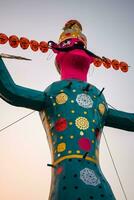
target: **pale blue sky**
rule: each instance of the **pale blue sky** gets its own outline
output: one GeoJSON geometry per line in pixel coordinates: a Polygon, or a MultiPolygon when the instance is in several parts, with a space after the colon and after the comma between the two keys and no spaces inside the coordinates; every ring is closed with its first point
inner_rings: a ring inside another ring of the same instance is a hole
{"type": "MultiPolygon", "coordinates": [[[[80,21],[83,26],[83,31],[88,39],[88,49],[99,55],[126,61],[130,66],[134,66],[133,56],[134,48],[134,22],[134,1],[130,0],[126,1],[122,0],[103,0],[99,1],[95,0],[79,0],[67,1],[41,0],[35,1],[3,0],[0,4],[0,32],[10,35],[15,34],[21,37],[22,36],[39,41],[43,40],[47,41],[52,40],[57,41],[62,28],[66,21],[72,19],[76,19],[80,21]]],[[[37,112],[24,120],[0,133],[0,200],[47,200],[49,192],[50,179],[51,169],[45,165],[51,162],[49,150],[43,128],[37,112]]],[[[47,54],[35,53],[30,50],[23,50],[19,48],[15,49],[11,48],[7,44],[0,47],[0,52],[24,56],[32,59],[31,62],[12,60],[4,60],[16,84],[40,90],[44,90],[50,83],[59,79],[59,75],[56,71],[54,64],[54,56],[50,50],[47,54]]],[[[104,94],[108,103],[109,103],[118,109],[130,112],[134,112],[134,96],[133,92],[134,78],[134,67],[130,68],[129,72],[125,74],[111,69],[107,70],[102,67],[101,69],[94,69],[92,66],[88,76],[88,81],[95,85],[101,90],[105,86],[104,94]]],[[[127,195],[128,200],[133,200],[134,194],[133,186],[134,152],[134,133],[105,127],[104,131],[112,154],[118,170],[127,195]]],[[[125,200],[105,144],[102,136],[101,149],[101,163],[103,171],[111,185],[117,200],[125,200]]],[[[12,107],[0,99],[0,108],[1,112],[0,119],[0,129],[30,112],[29,109],[12,107]]]]}

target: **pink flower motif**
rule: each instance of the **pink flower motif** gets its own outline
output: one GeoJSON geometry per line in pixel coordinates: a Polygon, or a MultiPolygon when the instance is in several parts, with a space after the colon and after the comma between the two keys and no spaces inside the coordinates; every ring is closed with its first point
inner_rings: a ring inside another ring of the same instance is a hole
{"type": "Polygon", "coordinates": [[[91,143],[89,139],[85,138],[82,138],[78,140],[78,144],[80,148],[81,149],[85,151],[90,151],[91,147],[91,143]]]}

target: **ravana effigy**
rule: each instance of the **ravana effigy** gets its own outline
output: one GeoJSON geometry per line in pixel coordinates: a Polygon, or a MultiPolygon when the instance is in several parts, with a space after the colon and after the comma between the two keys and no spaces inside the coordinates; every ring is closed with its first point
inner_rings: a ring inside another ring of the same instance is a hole
{"type": "MultiPolygon", "coordinates": [[[[91,63],[95,63],[98,68],[102,62],[107,69],[111,65],[110,61],[104,57],[102,59],[91,52],[87,50],[87,41],[86,37],[82,32],[82,26],[77,20],[71,20],[66,23],[60,36],[59,43],[57,44],[52,41],[49,41],[49,45],[56,55],[55,62],[58,71],[61,77],[61,80],[55,82],[42,92],[16,85],[12,79],[1,57],[0,60],[0,94],[1,98],[11,105],[24,107],[39,111],[43,125],[46,131],[47,137],[51,152],[52,162],[50,165],[52,168],[52,179],[49,200],[114,200],[116,199],[109,184],[103,174],[100,167],[99,160],[99,146],[102,132],[104,126],[107,126],[129,131],[134,131],[134,114],[116,110],[109,108],[103,94],[103,90],[99,90],[94,86],[87,82],[87,74],[91,63]]],[[[119,63],[113,61],[114,67],[119,69],[119,63]]],[[[127,67],[125,64],[121,63],[121,65],[126,67],[123,71],[127,71],[127,67]]]]}

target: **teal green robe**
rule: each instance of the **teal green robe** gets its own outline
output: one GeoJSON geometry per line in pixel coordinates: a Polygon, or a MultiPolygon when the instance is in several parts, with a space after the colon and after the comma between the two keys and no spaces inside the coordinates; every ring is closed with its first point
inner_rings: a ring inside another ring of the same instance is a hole
{"type": "Polygon", "coordinates": [[[8,72],[2,60],[0,60],[0,94],[1,98],[11,105],[24,107],[39,111],[42,122],[46,131],[51,152],[52,162],[52,179],[49,200],[88,200],[92,199],[97,200],[115,200],[114,195],[100,168],[99,161],[99,148],[100,140],[104,125],[107,126],[129,131],[134,131],[134,114],[111,109],[108,106],[103,94],[94,86],[85,82],[73,79],[58,81],[53,83],[43,92],[38,91],[16,85],[8,72]]]}

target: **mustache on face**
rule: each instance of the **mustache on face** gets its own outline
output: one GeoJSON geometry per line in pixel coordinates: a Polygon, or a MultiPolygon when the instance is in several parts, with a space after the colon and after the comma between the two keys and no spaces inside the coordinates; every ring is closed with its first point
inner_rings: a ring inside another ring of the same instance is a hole
{"type": "Polygon", "coordinates": [[[91,56],[95,58],[101,59],[103,59],[92,52],[88,50],[85,48],[83,43],[76,43],[71,46],[64,47],[60,47],[59,45],[52,41],[49,41],[48,44],[49,45],[51,49],[56,50],[58,52],[68,52],[73,50],[78,49],[85,51],[87,55],[91,56]]]}

